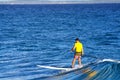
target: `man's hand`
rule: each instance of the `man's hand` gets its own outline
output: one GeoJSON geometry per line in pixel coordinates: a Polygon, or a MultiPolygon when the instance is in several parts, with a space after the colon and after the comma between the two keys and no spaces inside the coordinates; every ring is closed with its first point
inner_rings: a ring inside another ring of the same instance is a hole
{"type": "Polygon", "coordinates": [[[73,52],[71,49],[70,52],[73,52]]]}

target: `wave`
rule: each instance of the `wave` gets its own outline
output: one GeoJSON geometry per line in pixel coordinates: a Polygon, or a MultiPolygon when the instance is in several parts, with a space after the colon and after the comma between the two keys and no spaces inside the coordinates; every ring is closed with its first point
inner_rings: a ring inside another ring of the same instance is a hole
{"type": "Polygon", "coordinates": [[[48,77],[45,77],[42,79],[49,80],[47,79],[52,80],[120,80],[120,74],[119,76],[120,72],[120,61],[115,60],[111,59],[105,59],[97,61],[93,63],[91,63],[89,64],[80,69],[75,70],[61,73],[57,75],[48,77]]]}

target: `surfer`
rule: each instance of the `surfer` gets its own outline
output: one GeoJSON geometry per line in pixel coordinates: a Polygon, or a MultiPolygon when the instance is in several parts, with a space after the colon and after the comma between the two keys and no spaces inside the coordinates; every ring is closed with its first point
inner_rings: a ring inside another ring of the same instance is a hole
{"type": "Polygon", "coordinates": [[[77,39],[76,37],[75,42],[73,48],[72,47],[71,51],[75,51],[74,58],[72,61],[72,68],[74,68],[74,65],[76,61],[77,58],[78,60],[79,67],[80,66],[82,66],[81,61],[81,57],[84,53],[83,48],[83,46],[78,37],[77,39]]]}

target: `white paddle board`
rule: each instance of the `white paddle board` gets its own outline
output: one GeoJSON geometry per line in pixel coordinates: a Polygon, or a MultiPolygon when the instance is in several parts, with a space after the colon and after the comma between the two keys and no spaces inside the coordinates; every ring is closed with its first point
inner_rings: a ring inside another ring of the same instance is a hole
{"type": "Polygon", "coordinates": [[[84,65],[78,66],[80,65],[75,65],[75,67],[73,68],[63,68],[50,66],[38,65],[37,66],[37,67],[50,69],[57,70],[61,70],[68,71],[80,68],[84,67],[82,66],[84,65]]]}

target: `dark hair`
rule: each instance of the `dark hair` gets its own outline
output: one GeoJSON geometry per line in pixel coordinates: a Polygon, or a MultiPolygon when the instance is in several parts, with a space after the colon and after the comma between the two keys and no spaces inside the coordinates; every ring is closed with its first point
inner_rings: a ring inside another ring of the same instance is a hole
{"type": "Polygon", "coordinates": [[[76,38],[75,41],[78,41],[76,40],[80,41],[79,38],[76,38]]]}

